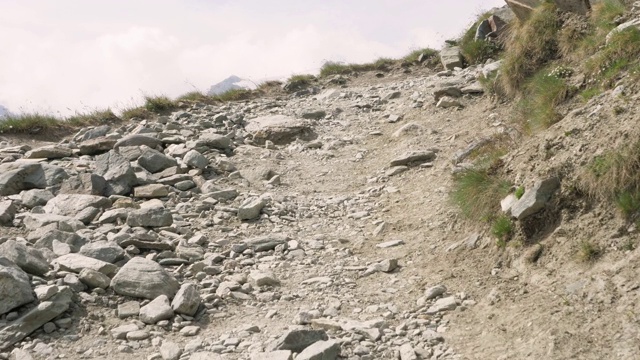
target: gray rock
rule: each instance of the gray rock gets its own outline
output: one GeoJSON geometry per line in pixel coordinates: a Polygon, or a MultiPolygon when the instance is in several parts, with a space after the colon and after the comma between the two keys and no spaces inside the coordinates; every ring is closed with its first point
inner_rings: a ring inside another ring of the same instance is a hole
{"type": "Polygon", "coordinates": [[[164,341],[160,347],[160,353],[163,360],[178,360],[182,354],[182,350],[179,345],[173,342],[169,341],[164,341]]]}
{"type": "Polygon", "coordinates": [[[141,156],[137,160],[139,165],[143,168],[152,173],[156,173],[177,165],[177,161],[173,158],[166,155],[156,150],[149,148],[143,148],[141,156]]]}
{"type": "Polygon", "coordinates": [[[5,196],[17,194],[21,191],[36,188],[45,188],[47,185],[44,171],[42,166],[37,163],[10,163],[0,164],[0,196],[5,196]]]}
{"type": "Polygon", "coordinates": [[[279,245],[286,244],[289,239],[290,238],[283,234],[270,234],[268,235],[262,236],[245,240],[244,241],[247,245],[250,248],[257,252],[269,251],[275,249],[275,247],[279,245]]]}
{"type": "Polygon", "coordinates": [[[61,194],[74,194],[97,195],[101,196],[105,194],[105,190],[108,182],[100,175],[92,173],[84,173],[71,177],[62,183],[61,187],[58,193],[61,194]]]}
{"type": "Polygon", "coordinates": [[[125,324],[127,325],[122,325],[115,328],[114,328],[110,331],[113,338],[122,340],[126,339],[128,333],[136,331],[140,330],[139,329],[139,327],[135,324],[125,324]]]}
{"type": "Polygon", "coordinates": [[[532,189],[526,189],[525,193],[518,201],[513,204],[509,210],[512,216],[520,220],[521,220],[543,209],[555,191],[560,187],[560,181],[556,178],[551,178],[541,181],[537,181],[532,189]]]}
{"type": "Polygon", "coordinates": [[[66,157],[70,157],[72,154],[72,150],[67,147],[56,145],[49,145],[30,150],[25,153],[24,158],[29,159],[37,159],[41,158],[50,159],[57,159],[66,157]]]}
{"type": "Polygon", "coordinates": [[[0,225],[5,226],[11,226],[16,215],[17,209],[13,202],[9,200],[10,201],[0,201],[0,225]]]}
{"type": "Polygon", "coordinates": [[[262,286],[280,286],[280,281],[276,278],[274,274],[265,272],[258,271],[254,271],[250,273],[250,277],[254,284],[259,287],[262,286]]]}
{"type": "Polygon", "coordinates": [[[460,88],[456,86],[443,86],[434,90],[433,95],[436,102],[440,100],[441,98],[446,97],[457,98],[462,96],[463,94],[460,88]]]}
{"type": "Polygon", "coordinates": [[[249,120],[245,128],[253,136],[253,140],[258,144],[263,145],[266,141],[270,141],[277,145],[287,144],[298,138],[306,141],[315,139],[316,135],[309,124],[303,121],[299,120],[283,115],[270,115],[256,118],[249,120]]]}
{"type": "Polygon", "coordinates": [[[9,240],[0,245],[0,255],[11,261],[23,270],[28,273],[40,276],[44,275],[45,273],[49,271],[49,264],[40,251],[36,249],[28,247],[25,245],[14,240],[9,240]]]}
{"type": "Polygon", "coordinates": [[[107,153],[96,156],[96,169],[95,173],[103,177],[107,182],[105,189],[104,195],[108,196],[115,195],[128,195],[132,188],[137,182],[137,178],[129,162],[119,154],[113,150],[112,150],[107,153]]]}
{"type": "Polygon", "coordinates": [[[325,118],[327,114],[326,111],[319,109],[307,109],[309,110],[304,110],[301,114],[302,119],[320,120],[325,118]]]}
{"type": "Polygon", "coordinates": [[[37,329],[44,325],[63,313],[68,309],[71,302],[73,293],[68,287],[63,288],[55,295],[47,301],[42,302],[36,307],[31,310],[17,320],[0,331],[0,351],[3,351],[20,341],[37,329]]]}
{"type": "Polygon", "coordinates": [[[116,145],[116,140],[111,138],[103,137],[98,137],[81,142],[78,146],[81,155],[95,155],[104,153],[110,151],[116,145]]]}
{"type": "Polygon", "coordinates": [[[427,310],[426,314],[432,315],[444,311],[455,310],[458,306],[454,296],[451,296],[439,299],[427,310]]]}
{"type": "Polygon", "coordinates": [[[205,148],[225,150],[229,149],[231,146],[231,140],[227,137],[219,134],[213,133],[202,133],[199,137],[193,144],[188,143],[188,145],[192,145],[191,148],[205,148]]]}
{"type": "Polygon", "coordinates": [[[459,108],[463,107],[462,103],[459,101],[450,97],[446,96],[444,96],[437,102],[436,107],[439,108],[450,108],[454,107],[459,108]]]}
{"type": "Polygon", "coordinates": [[[147,324],[156,324],[158,321],[172,319],[174,312],[170,304],[169,299],[166,295],[160,295],[146,305],[140,308],[139,319],[143,322],[147,324]]]}
{"type": "Polygon", "coordinates": [[[93,139],[107,135],[112,128],[108,125],[102,125],[92,128],[85,128],[79,131],[74,137],[74,141],[82,142],[88,140],[93,139]]]}
{"type": "Polygon", "coordinates": [[[162,141],[154,137],[138,134],[134,134],[125,137],[121,139],[112,147],[116,150],[122,147],[127,147],[140,146],[144,145],[150,148],[154,149],[162,145],[162,141]]]}
{"type": "Polygon", "coordinates": [[[459,46],[448,46],[450,47],[445,47],[441,49],[440,54],[440,58],[443,65],[445,69],[452,70],[456,68],[456,67],[461,68],[463,67],[462,57],[459,46]]]}
{"type": "Polygon", "coordinates": [[[114,263],[118,261],[124,257],[125,253],[123,249],[115,242],[103,241],[94,242],[88,243],[82,246],[79,251],[79,254],[96,259],[109,263],[114,263]]]}
{"type": "Polygon", "coordinates": [[[105,209],[111,206],[111,200],[105,197],[93,195],[75,194],[60,194],[48,202],[44,207],[46,213],[67,216],[72,216],[77,214],[79,210],[91,207],[99,209],[105,209]]]}
{"type": "Polygon", "coordinates": [[[410,343],[406,343],[401,346],[399,350],[400,354],[400,359],[403,360],[418,360],[418,358],[415,351],[411,345],[410,343]]]}
{"type": "Polygon", "coordinates": [[[187,283],[182,285],[172,301],[171,306],[175,313],[182,314],[190,316],[194,316],[197,311],[201,301],[199,292],[194,284],[187,283]]]}
{"type": "Polygon", "coordinates": [[[265,205],[265,201],[260,198],[249,198],[242,203],[238,209],[237,215],[240,220],[250,220],[259,217],[261,211],[265,205]]]}
{"type": "MultiPolygon", "coordinates": [[[[37,239],[34,244],[34,247],[39,248],[53,249],[53,243],[56,241],[69,245],[71,252],[78,252],[82,246],[88,243],[86,239],[73,232],[62,231],[55,229],[44,228],[42,231],[34,231],[33,238],[37,239]]],[[[29,234],[29,238],[32,239],[32,234],[29,234]]],[[[51,216],[57,216],[56,214],[51,216]]]]}
{"type": "Polygon", "coordinates": [[[45,175],[45,182],[46,186],[56,186],[60,184],[69,178],[69,174],[65,170],[64,168],[46,163],[44,163],[41,165],[45,175]]]}
{"type": "Polygon", "coordinates": [[[255,353],[251,355],[251,360],[291,360],[293,359],[292,354],[292,352],[288,350],[280,350],[278,351],[269,352],[261,353],[255,353]]]}
{"type": "MultiPolygon", "coordinates": [[[[5,313],[17,307],[31,302],[36,299],[31,288],[28,275],[14,263],[6,258],[0,256],[0,315],[5,313]]],[[[2,340],[0,337],[0,343],[2,340]]]]}
{"type": "Polygon", "coordinates": [[[78,273],[85,269],[89,269],[97,271],[109,276],[115,274],[118,269],[118,267],[112,264],[97,259],[74,253],[61,256],[54,260],[53,263],[59,265],[62,270],[78,273]]]}
{"type": "Polygon", "coordinates": [[[164,208],[142,208],[137,210],[131,211],[128,215],[126,222],[130,227],[160,227],[169,226],[174,222],[170,211],[164,208]]]}
{"type": "Polygon", "coordinates": [[[78,277],[81,282],[85,284],[90,288],[99,288],[106,289],[110,284],[111,279],[103,273],[90,269],[86,268],[81,270],[78,277]]]}
{"type": "Polygon", "coordinates": [[[159,184],[147,184],[149,185],[140,186],[134,188],[134,197],[139,198],[159,198],[168,196],[169,192],[168,186],[159,184]]]}
{"type": "Polygon", "coordinates": [[[134,316],[138,316],[140,311],[140,303],[136,301],[129,301],[122,304],[119,304],[118,307],[117,314],[120,319],[124,319],[128,317],[134,316]]]}
{"type": "Polygon", "coordinates": [[[127,296],[150,299],[154,299],[160,295],[165,295],[171,299],[179,289],[179,282],[160,265],[148,259],[136,257],[132,259],[121,268],[111,281],[111,287],[118,294],[127,296]]]}
{"type": "Polygon", "coordinates": [[[430,288],[425,291],[425,296],[426,300],[430,300],[442,295],[447,292],[447,288],[443,285],[437,285],[430,288]]]}
{"type": "Polygon", "coordinates": [[[390,162],[390,167],[401,166],[409,166],[421,163],[432,161],[436,158],[435,152],[431,151],[412,151],[406,153],[390,162]]]}
{"type": "Polygon", "coordinates": [[[319,341],[314,343],[308,347],[303,350],[296,358],[296,360],[336,360],[340,352],[341,347],[340,343],[334,340],[327,341],[319,341]]]}
{"type": "Polygon", "coordinates": [[[22,205],[28,208],[32,208],[36,206],[44,206],[50,200],[54,198],[54,195],[49,190],[41,189],[31,189],[21,193],[21,199],[22,205]]]}
{"type": "Polygon", "coordinates": [[[309,346],[319,341],[324,341],[328,340],[328,336],[324,330],[298,329],[296,330],[291,330],[286,333],[277,339],[273,347],[273,350],[289,350],[300,353],[303,350],[309,346]]]}
{"type": "Polygon", "coordinates": [[[209,164],[209,160],[204,156],[195,150],[190,150],[184,155],[183,159],[183,163],[191,167],[199,169],[204,169],[209,164]]]}

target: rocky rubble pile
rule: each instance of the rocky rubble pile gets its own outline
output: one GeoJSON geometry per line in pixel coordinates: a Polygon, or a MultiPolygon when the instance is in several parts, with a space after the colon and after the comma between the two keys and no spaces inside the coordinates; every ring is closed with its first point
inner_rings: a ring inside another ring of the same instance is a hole
{"type": "MultiPolygon", "coordinates": [[[[311,161],[332,158],[332,152],[357,140],[332,136],[334,128],[381,118],[383,123],[401,122],[406,111],[428,107],[452,112],[483,91],[475,79],[479,69],[470,68],[367,87],[313,89],[297,93],[288,99],[261,99],[219,106],[194,105],[172,114],[115,128],[106,125],[82,130],[70,139],[41,147],[4,143],[0,149],[0,221],[7,232],[0,240],[0,347],[0,358],[71,358],[234,359],[302,359],[449,359],[457,356],[444,342],[447,312],[471,307],[476,303],[463,293],[452,294],[441,284],[430,288],[411,306],[400,296],[393,302],[368,304],[357,295],[359,282],[400,272],[403,265],[396,258],[364,259],[354,256],[350,236],[360,237],[359,224],[372,218],[386,179],[416,167],[428,168],[438,161],[438,148],[423,146],[405,150],[358,191],[345,194],[291,193],[287,188],[297,180],[275,170],[278,163],[294,156],[311,161]]],[[[378,241],[379,250],[402,245],[402,240],[378,241]]],[[[420,128],[418,124],[406,123],[394,136],[420,128]]],[[[378,130],[355,127],[361,135],[376,136],[378,130]]],[[[374,237],[384,232],[384,222],[378,220],[374,237]]]]}

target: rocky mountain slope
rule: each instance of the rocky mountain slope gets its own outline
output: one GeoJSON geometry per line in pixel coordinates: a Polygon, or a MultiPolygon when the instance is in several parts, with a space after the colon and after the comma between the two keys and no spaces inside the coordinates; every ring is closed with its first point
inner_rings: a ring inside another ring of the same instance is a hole
{"type": "Polygon", "coordinates": [[[478,79],[498,69],[497,62],[483,65],[442,71],[423,66],[397,67],[383,74],[374,72],[331,78],[297,92],[215,105],[184,103],[180,111],[122,125],[86,128],[71,137],[51,143],[4,135],[0,144],[0,359],[293,359],[567,359],[639,359],[638,332],[637,229],[634,223],[618,215],[614,204],[595,200],[581,190],[585,166],[604,153],[636,138],[638,87],[630,77],[587,101],[575,100],[562,105],[562,119],[544,131],[524,134],[511,106],[486,93],[478,79]],[[506,244],[498,242],[485,222],[468,220],[451,200],[457,177],[491,149],[506,149],[491,167],[521,196],[507,197],[503,208],[515,224],[514,237],[506,244]],[[577,259],[585,244],[597,245],[599,258],[589,263],[577,259]]]}

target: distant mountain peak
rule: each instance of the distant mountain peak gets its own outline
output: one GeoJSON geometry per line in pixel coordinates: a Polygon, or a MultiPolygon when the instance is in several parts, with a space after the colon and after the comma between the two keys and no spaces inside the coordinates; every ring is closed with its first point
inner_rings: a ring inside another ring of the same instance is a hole
{"type": "Polygon", "coordinates": [[[240,89],[252,90],[256,88],[256,86],[251,80],[243,79],[235,75],[232,75],[220,82],[210,87],[207,93],[209,95],[218,95],[226,92],[231,90],[240,89]]]}

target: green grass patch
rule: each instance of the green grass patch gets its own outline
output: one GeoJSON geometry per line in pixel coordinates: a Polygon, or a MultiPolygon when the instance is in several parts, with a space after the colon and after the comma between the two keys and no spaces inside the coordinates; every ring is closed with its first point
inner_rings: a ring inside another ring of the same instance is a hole
{"type": "Polygon", "coordinates": [[[297,74],[299,75],[294,75],[290,77],[287,81],[285,86],[285,90],[292,92],[298,91],[308,87],[312,85],[313,83],[317,81],[316,77],[312,75],[308,74],[297,74]]]}
{"type": "Polygon", "coordinates": [[[586,63],[586,70],[599,84],[605,87],[611,87],[621,76],[624,71],[628,69],[637,67],[639,63],[640,51],[640,30],[634,27],[632,27],[616,33],[611,36],[610,40],[606,46],[586,63]]]}
{"type": "Polygon", "coordinates": [[[535,74],[551,60],[557,57],[557,34],[561,25],[555,4],[551,2],[545,2],[534,10],[528,20],[517,22],[513,27],[510,35],[506,42],[503,63],[501,69],[500,84],[506,94],[512,96],[518,95],[530,77],[535,74]]]}
{"type": "Polygon", "coordinates": [[[525,187],[523,186],[519,186],[515,191],[515,193],[514,194],[517,199],[521,199],[525,192],[525,187]]]}
{"type": "Polygon", "coordinates": [[[464,216],[473,220],[486,221],[499,212],[499,202],[509,193],[511,184],[507,181],[494,174],[491,174],[488,170],[478,169],[468,169],[454,176],[454,185],[451,194],[451,199],[461,210],[464,216]]]}
{"type": "Polygon", "coordinates": [[[333,75],[344,75],[357,72],[378,71],[386,71],[389,67],[395,63],[395,60],[388,58],[380,58],[375,61],[370,63],[356,64],[349,64],[338,62],[329,61],[324,63],[320,70],[319,77],[325,77],[333,75]]]}
{"type": "Polygon", "coordinates": [[[624,217],[628,219],[632,217],[637,214],[640,210],[640,192],[632,190],[625,190],[618,193],[615,197],[615,203],[617,207],[624,217]]]}
{"type": "Polygon", "coordinates": [[[602,93],[602,90],[598,87],[590,87],[588,88],[587,88],[581,92],[580,91],[580,96],[585,103],[592,99],[594,97],[602,93]]]}
{"type": "Polygon", "coordinates": [[[592,22],[599,28],[607,32],[616,27],[614,20],[625,13],[625,6],[620,0],[601,0],[594,4],[591,14],[592,22]]]}
{"type": "Polygon", "coordinates": [[[520,114],[520,118],[524,120],[522,124],[524,132],[533,132],[545,129],[552,125],[561,119],[561,115],[556,110],[557,106],[568,97],[569,91],[569,87],[564,79],[558,77],[550,74],[549,70],[543,69],[534,75],[527,83],[524,89],[524,93],[518,102],[518,109],[520,114]]]}
{"type": "Polygon", "coordinates": [[[513,223],[510,217],[505,215],[497,216],[492,222],[491,229],[492,234],[495,236],[499,243],[499,244],[508,242],[511,238],[513,234],[514,229],[513,227],[513,223]]]}

